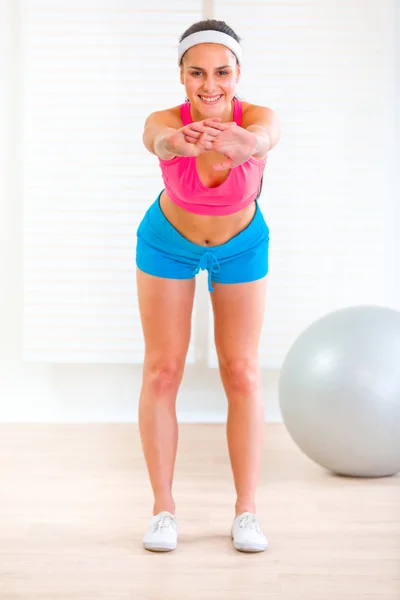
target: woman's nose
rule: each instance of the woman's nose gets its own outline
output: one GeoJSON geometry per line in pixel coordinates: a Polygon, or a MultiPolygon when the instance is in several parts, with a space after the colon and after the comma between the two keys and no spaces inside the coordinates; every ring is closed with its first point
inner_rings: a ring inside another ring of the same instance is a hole
{"type": "Polygon", "coordinates": [[[209,77],[207,77],[205,81],[203,86],[205,91],[209,92],[214,90],[214,81],[212,76],[209,77]]]}

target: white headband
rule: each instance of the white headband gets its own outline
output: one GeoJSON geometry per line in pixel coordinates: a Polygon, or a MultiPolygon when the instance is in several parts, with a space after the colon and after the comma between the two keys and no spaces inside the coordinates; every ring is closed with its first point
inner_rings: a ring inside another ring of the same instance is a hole
{"type": "Polygon", "coordinates": [[[203,43],[214,43],[223,45],[229,48],[235,55],[239,64],[241,64],[242,58],[242,52],[240,44],[233,38],[229,35],[218,31],[210,30],[193,33],[185,38],[184,38],[178,47],[178,64],[179,66],[183,55],[190,47],[203,43]]]}

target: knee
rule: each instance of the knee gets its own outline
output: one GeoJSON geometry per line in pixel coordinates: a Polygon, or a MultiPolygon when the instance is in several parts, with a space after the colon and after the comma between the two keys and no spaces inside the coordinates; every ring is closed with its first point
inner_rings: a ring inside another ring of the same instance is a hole
{"type": "Polygon", "coordinates": [[[176,391],[181,381],[184,367],[184,360],[179,357],[169,356],[171,357],[146,357],[144,365],[144,382],[151,387],[155,397],[161,394],[171,391],[176,391]]]}
{"type": "Polygon", "coordinates": [[[225,360],[220,359],[220,367],[222,372],[225,385],[229,387],[230,391],[235,391],[247,396],[255,393],[259,388],[259,381],[260,381],[258,360],[254,360],[239,358],[225,360]]]}

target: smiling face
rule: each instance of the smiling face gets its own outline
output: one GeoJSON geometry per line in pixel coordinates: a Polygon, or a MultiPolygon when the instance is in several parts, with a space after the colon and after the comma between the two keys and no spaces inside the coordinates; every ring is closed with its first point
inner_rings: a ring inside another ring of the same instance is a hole
{"type": "Polygon", "coordinates": [[[231,115],[231,102],[235,94],[236,85],[240,77],[240,68],[234,55],[231,50],[221,44],[207,43],[202,43],[188,49],[183,58],[180,77],[188,98],[191,104],[192,116],[195,120],[218,116],[230,121],[231,115]]]}

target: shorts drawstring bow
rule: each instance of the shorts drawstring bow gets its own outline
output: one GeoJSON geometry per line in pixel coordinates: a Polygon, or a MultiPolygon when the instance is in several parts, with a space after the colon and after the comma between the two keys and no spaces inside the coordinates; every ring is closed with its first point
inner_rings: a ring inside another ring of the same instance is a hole
{"type": "Polygon", "coordinates": [[[200,270],[208,270],[208,290],[213,293],[214,289],[212,286],[212,274],[220,272],[220,265],[215,255],[211,252],[207,251],[202,255],[198,265],[194,271],[194,275],[198,274],[200,270]]]}

